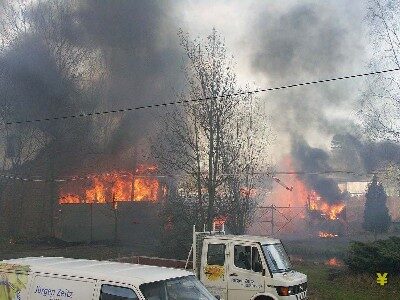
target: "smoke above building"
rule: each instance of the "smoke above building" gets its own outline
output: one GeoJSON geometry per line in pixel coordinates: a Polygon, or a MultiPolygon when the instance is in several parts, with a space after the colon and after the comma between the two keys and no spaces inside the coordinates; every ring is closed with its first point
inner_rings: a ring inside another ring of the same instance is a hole
{"type": "MultiPolygon", "coordinates": [[[[25,7],[9,2],[10,14],[2,16],[3,40],[5,46],[0,54],[0,66],[2,73],[0,80],[1,100],[3,104],[3,116],[6,121],[16,121],[78,114],[84,112],[110,110],[160,102],[173,96],[172,87],[180,88],[179,77],[180,56],[176,33],[177,29],[173,19],[173,8],[169,2],[147,1],[98,2],[89,0],[67,2],[55,1],[35,1],[25,7]],[[19,25],[17,19],[22,16],[26,23],[19,25]]],[[[64,167],[57,168],[59,172],[68,174],[87,156],[94,153],[104,154],[109,153],[115,156],[109,160],[117,161],[127,155],[129,151],[137,153],[139,146],[146,147],[148,135],[152,133],[155,125],[154,118],[160,112],[148,110],[138,113],[126,115],[122,114],[90,119],[75,118],[69,121],[49,122],[38,122],[8,128],[17,135],[22,135],[23,130],[40,132],[44,146],[35,154],[38,161],[50,155],[64,167]],[[70,154],[69,164],[65,164],[66,152],[70,154]]]]}

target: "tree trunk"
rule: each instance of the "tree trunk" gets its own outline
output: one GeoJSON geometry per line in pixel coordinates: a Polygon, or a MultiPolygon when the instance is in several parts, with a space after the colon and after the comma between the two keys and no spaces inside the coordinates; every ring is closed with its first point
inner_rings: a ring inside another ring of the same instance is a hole
{"type": "Polygon", "coordinates": [[[197,225],[203,226],[205,220],[204,220],[203,199],[202,195],[201,174],[201,161],[199,145],[199,134],[198,130],[197,118],[195,118],[195,125],[194,123],[195,129],[195,139],[196,159],[196,165],[197,169],[196,180],[198,199],[198,212],[197,214],[200,218],[200,223],[197,225]]]}
{"type": "Polygon", "coordinates": [[[214,164],[213,166],[214,160],[213,161],[214,151],[214,140],[213,117],[213,100],[211,100],[209,112],[208,120],[210,127],[209,145],[208,162],[208,198],[209,198],[207,218],[207,223],[208,229],[210,229],[211,230],[214,211],[214,193],[215,195],[213,179],[214,170],[213,172],[214,164]]]}

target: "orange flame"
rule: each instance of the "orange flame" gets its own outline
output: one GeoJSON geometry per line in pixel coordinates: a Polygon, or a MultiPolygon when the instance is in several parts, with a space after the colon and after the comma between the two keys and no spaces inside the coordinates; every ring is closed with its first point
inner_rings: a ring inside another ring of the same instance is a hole
{"type": "MultiPolygon", "coordinates": [[[[310,189],[306,186],[304,182],[300,180],[298,176],[294,174],[285,175],[279,176],[283,183],[288,186],[293,187],[292,191],[288,190],[274,182],[274,187],[269,198],[270,198],[274,205],[281,206],[304,206],[306,202],[307,198],[310,193],[310,189]]],[[[294,168],[290,157],[288,155],[281,163],[281,168],[285,170],[294,171],[294,168]]]]}
{"type": "Polygon", "coordinates": [[[94,179],[93,177],[93,188],[89,189],[85,191],[86,197],[86,202],[93,203],[105,203],[106,201],[105,192],[105,188],[103,183],[99,178],[95,177],[94,179]]]}
{"type": "Polygon", "coordinates": [[[338,267],[343,266],[343,262],[342,262],[338,259],[336,257],[332,257],[334,258],[331,258],[326,261],[325,260],[325,265],[327,265],[333,267],[338,267]]]}
{"type": "MultiPolygon", "coordinates": [[[[293,186],[293,191],[288,191],[279,186],[272,191],[271,198],[275,200],[277,205],[286,206],[304,206],[304,204],[307,200],[308,209],[314,211],[318,211],[329,220],[336,220],[345,208],[345,204],[341,203],[329,204],[324,198],[311,188],[296,175],[292,174],[285,177],[283,181],[288,185],[293,186]]],[[[283,160],[282,167],[288,170],[294,171],[292,162],[290,157],[287,157],[283,160]]]]}
{"type": "Polygon", "coordinates": [[[165,184],[160,190],[161,185],[157,177],[154,176],[157,170],[157,166],[148,166],[140,165],[136,170],[135,174],[127,172],[122,172],[114,171],[110,173],[102,173],[91,178],[90,186],[80,193],[65,193],[61,191],[59,199],[59,204],[93,203],[102,203],[128,201],[156,201],[167,192],[165,184]]]}
{"type": "Polygon", "coordinates": [[[222,231],[227,220],[227,217],[225,216],[218,216],[213,219],[213,230],[220,231],[222,231]]]}
{"type": "Polygon", "coordinates": [[[338,237],[338,235],[333,233],[321,231],[319,231],[318,236],[322,238],[333,238],[338,237]]]}
{"type": "Polygon", "coordinates": [[[323,216],[330,220],[336,220],[345,208],[345,204],[342,203],[330,204],[324,201],[322,197],[316,195],[319,195],[314,191],[310,194],[309,198],[308,209],[314,211],[320,211],[323,216]]]}
{"type": "Polygon", "coordinates": [[[80,197],[78,195],[70,194],[66,194],[61,196],[60,195],[59,202],[61,204],[77,204],[81,202],[80,197]]]}
{"type": "Polygon", "coordinates": [[[134,197],[135,201],[147,200],[151,201],[155,201],[157,200],[157,196],[159,185],[159,183],[157,179],[138,178],[134,178],[134,197]]]}

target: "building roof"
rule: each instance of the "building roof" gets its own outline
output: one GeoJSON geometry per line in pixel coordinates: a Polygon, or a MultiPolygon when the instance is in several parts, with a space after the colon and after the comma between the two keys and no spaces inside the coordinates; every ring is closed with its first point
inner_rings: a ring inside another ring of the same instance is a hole
{"type": "Polygon", "coordinates": [[[263,236],[243,235],[209,235],[211,236],[207,236],[207,238],[211,239],[213,238],[225,240],[232,240],[244,242],[257,242],[263,244],[276,244],[282,242],[278,239],[276,239],[263,236]]]}
{"type": "Polygon", "coordinates": [[[138,286],[141,284],[186,276],[194,274],[184,270],[169,268],[134,264],[104,261],[65,258],[61,257],[26,257],[28,258],[13,259],[1,261],[0,263],[14,264],[19,265],[29,266],[32,272],[56,274],[77,277],[81,277],[111,281],[122,282],[138,286]]]}

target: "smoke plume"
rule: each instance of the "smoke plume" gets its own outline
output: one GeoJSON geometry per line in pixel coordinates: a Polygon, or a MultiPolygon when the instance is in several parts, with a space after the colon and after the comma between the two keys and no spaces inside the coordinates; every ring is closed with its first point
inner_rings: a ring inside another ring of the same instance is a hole
{"type": "MultiPolygon", "coordinates": [[[[81,25],[79,36],[84,42],[87,47],[101,48],[104,58],[105,64],[108,74],[109,84],[107,96],[111,105],[115,107],[134,106],[162,102],[172,97],[172,87],[177,87],[178,78],[177,71],[179,64],[179,53],[177,49],[179,45],[176,36],[177,28],[171,18],[173,9],[169,2],[149,1],[114,1],[100,2],[91,0],[81,1],[77,14],[76,15],[81,25]]],[[[125,117],[114,136],[110,146],[117,149],[143,136],[143,132],[146,128],[148,121],[153,119],[157,112],[148,110],[125,117]]]]}
{"type": "MultiPolygon", "coordinates": [[[[367,38],[365,26],[352,26],[355,22],[362,25],[366,10],[363,3],[347,3],[341,7],[340,2],[335,4],[309,1],[285,6],[278,4],[267,6],[256,21],[257,34],[252,59],[254,70],[265,76],[270,86],[275,86],[335,77],[340,75],[357,73],[366,69],[366,48],[362,46],[367,38]]],[[[387,162],[399,162],[400,152],[398,146],[388,142],[376,143],[364,140],[359,136],[361,131],[352,113],[357,106],[362,88],[362,80],[353,80],[291,89],[265,97],[278,135],[282,139],[279,150],[288,148],[298,171],[311,172],[326,172],[340,169],[358,172],[368,172],[376,170],[387,162]],[[332,152],[330,147],[336,145],[332,152]]],[[[333,176],[322,175],[304,175],[304,180],[331,203],[341,200],[342,196],[333,176]]]]}
{"type": "Polygon", "coordinates": [[[339,189],[336,181],[330,178],[324,177],[325,176],[317,173],[320,172],[327,172],[332,170],[329,164],[329,160],[330,158],[328,153],[321,149],[310,147],[304,139],[296,136],[292,141],[293,142],[291,155],[294,160],[296,169],[306,173],[303,176],[308,186],[317,192],[331,204],[337,203],[341,201],[343,197],[339,189]]]}
{"type": "MultiPolygon", "coordinates": [[[[23,14],[29,25],[27,31],[21,30],[7,41],[8,45],[0,54],[0,66],[3,75],[0,79],[1,101],[8,107],[4,113],[9,121],[32,119],[78,114],[84,111],[100,111],[139,106],[168,100],[173,96],[172,87],[179,88],[179,44],[176,36],[177,28],[173,20],[173,9],[169,2],[149,1],[105,1],[83,0],[68,2],[53,0],[33,2],[23,14]]],[[[40,122],[27,125],[42,131],[51,141],[42,150],[42,155],[37,154],[37,160],[42,160],[46,156],[53,156],[67,172],[74,165],[81,164],[82,159],[91,153],[112,154],[116,162],[124,152],[144,146],[155,125],[154,118],[160,112],[149,110],[121,115],[115,115],[100,119],[74,119],[67,122],[40,122]],[[73,160],[66,164],[64,153],[68,151],[73,160]],[[54,153],[56,147],[58,152],[54,153]]]]}
{"type": "MultiPolygon", "coordinates": [[[[363,10],[360,4],[353,3],[346,5],[346,14],[339,5],[317,2],[303,2],[299,4],[281,6],[277,4],[267,6],[260,14],[255,26],[257,30],[255,45],[252,58],[253,68],[256,72],[265,75],[269,86],[275,86],[333,77],[349,73],[353,73],[364,69],[362,41],[363,31],[359,28],[353,28],[354,20],[363,18],[356,13],[362,14],[363,10]]],[[[284,137],[288,134],[304,135],[306,139],[317,143],[330,137],[336,133],[354,127],[353,122],[339,113],[347,110],[354,105],[357,82],[344,82],[318,85],[313,86],[289,89],[283,92],[270,94],[266,98],[276,130],[284,137]]],[[[288,136],[289,141],[293,140],[288,136]]]]}
{"type": "Polygon", "coordinates": [[[344,134],[338,134],[334,136],[332,140],[333,146],[337,148],[335,152],[338,152],[338,158],[355,171],[366,172],[371,172],[385,169],[386,165],[390,163],[393,164],[400,164],[400,146],[390,141],[374,142],[360,139],[360,138],[348,133],[344,134]]]}

